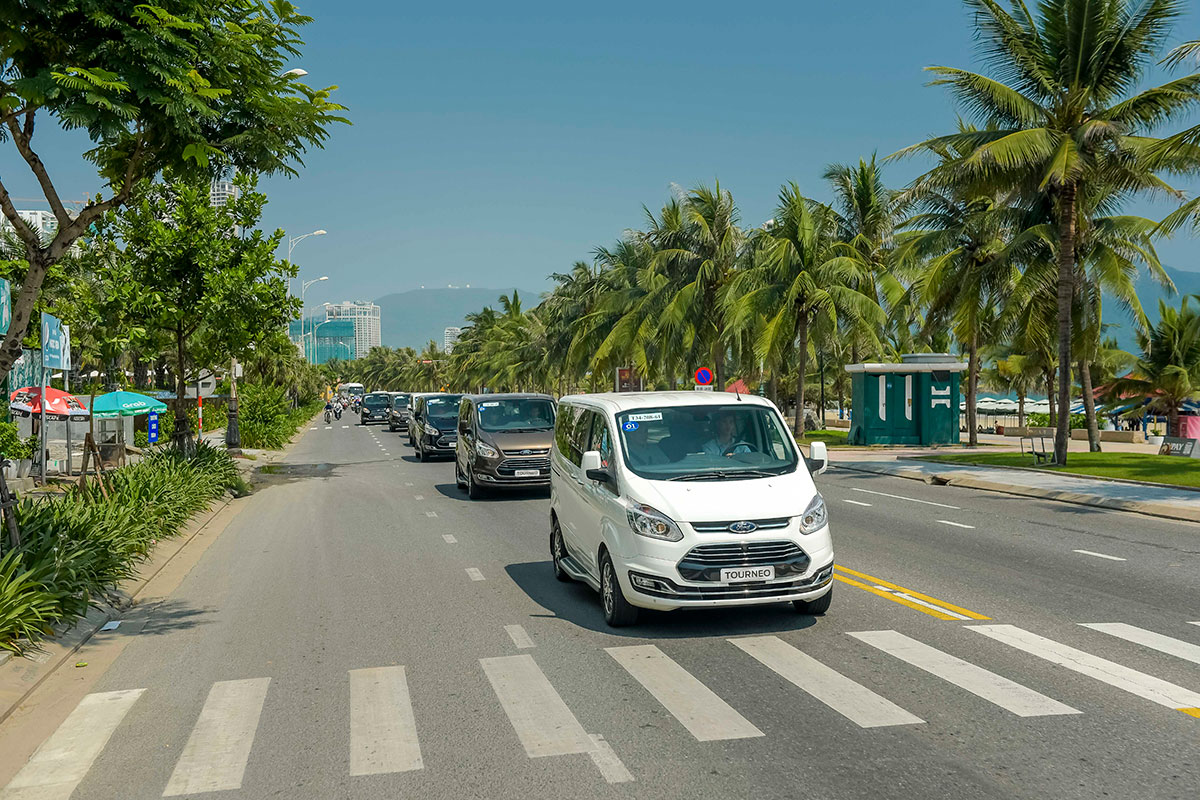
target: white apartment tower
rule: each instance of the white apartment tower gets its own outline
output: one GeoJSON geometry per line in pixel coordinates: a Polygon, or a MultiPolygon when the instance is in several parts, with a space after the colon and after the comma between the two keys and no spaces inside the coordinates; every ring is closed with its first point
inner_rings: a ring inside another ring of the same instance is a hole
{"type": "Polygon", "coordinates": [[[231,180],[218,179],[212,181],[210,189],[210,202],[212,206],[217,207],[224,206],[230,199],[236,199],[239,195],[239,190],[235,183],[231,180]]]}
{"type": "Polygon", "coordinates": [[[462,328],[453,326],[444,328],[443,351],[446,353],[450,353],[461,336],[462,328]]]}
{"type": "Polygon", "coordinates": [[[381,346],[380,307],[374,303],[357,301],[345,301],[341,303],[326,305],[326,320],[350,320],[354,323],[355,339],[355,358],[361,358],[367,355],[371,348],[381,346]]]}

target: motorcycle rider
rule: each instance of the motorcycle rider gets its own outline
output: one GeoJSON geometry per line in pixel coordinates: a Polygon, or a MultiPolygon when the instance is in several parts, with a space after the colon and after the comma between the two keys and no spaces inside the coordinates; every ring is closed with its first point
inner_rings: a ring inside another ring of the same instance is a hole
{"type": "Polygon", "coordinates": [[[334,408],[334,404],[332,400],[327,400],[325,405],[324,416],[324,420],[327,425],[331,422],[331,415],[334,408]]]}

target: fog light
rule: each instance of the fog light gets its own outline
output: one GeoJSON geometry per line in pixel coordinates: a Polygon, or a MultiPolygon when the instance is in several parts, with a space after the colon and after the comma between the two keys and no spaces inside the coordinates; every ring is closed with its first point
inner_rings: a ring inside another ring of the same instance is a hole
{"type": "Polygon", "coordinates": [[[662,580],[630,572],[629,575],[630,580],[634,587],[643,590],[674,594],[675,593],[672,587],[662,580]]]}
{"type": "Polygon", "coordinates": [[[489,474],[483,473],[477,473],[476,476],[477,479],[487,482],[494,482],[495,478],[489,474]]]}

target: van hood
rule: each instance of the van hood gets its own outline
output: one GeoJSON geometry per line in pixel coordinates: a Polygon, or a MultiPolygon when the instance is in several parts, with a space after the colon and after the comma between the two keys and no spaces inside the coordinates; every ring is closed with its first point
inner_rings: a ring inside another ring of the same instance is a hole
{"type": "Polygon", "coordinates": [[[767,519],[800,516],[817,493],[813,482],[801,465],[794,473],[767,478],[715,481],[687,481],[639,480],[638,494],[643,496],[646,502],[676,521],[689,523],[767,519]]]}
{"type": "Polygon", "coordinates": [[[550,448],[553,442],[554,432],[552,428],[540,431],[532,432],[500,432],[482,431],[484,436],[502,450],[508,451],[525,449],[538,450],[546,450],[550,448]]]}

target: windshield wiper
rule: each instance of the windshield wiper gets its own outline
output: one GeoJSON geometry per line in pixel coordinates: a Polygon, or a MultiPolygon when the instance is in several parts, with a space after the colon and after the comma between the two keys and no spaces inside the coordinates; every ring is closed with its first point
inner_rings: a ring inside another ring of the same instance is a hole
{"type": "Polygon", "coordinates": [[[721,470],[712,470],[703,472],[687,473],[666,479],[672,481],[713,480],[723,480],[768,477],[775,477],[777,473],[755,470],[737,470],[728,472],[721,470]]]}

